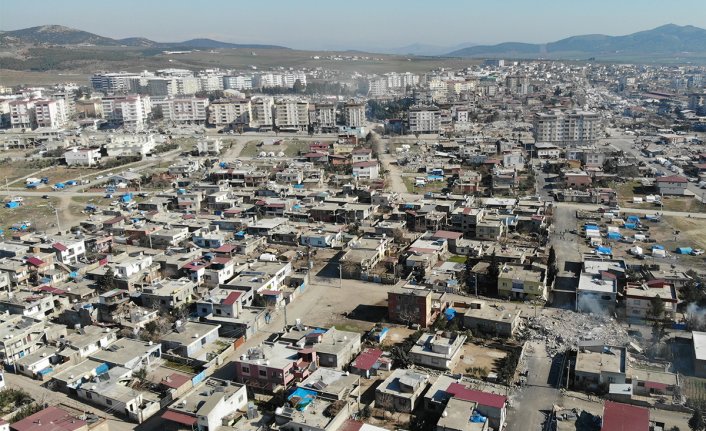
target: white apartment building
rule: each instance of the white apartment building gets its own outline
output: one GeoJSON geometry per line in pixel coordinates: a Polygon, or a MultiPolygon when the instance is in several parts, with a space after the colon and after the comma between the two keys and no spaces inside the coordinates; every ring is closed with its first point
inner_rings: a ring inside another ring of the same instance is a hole
{"type": "Polygon", "coordinates": [[[64,153],[64,158],[68,166],[95,166],[101,157],[101,153],[100,148],[75,148],[64,153]]]}
{"type": "Polygon", "coordinates": [[[369,80],[369,88],[368,95],[372,97],[381,97],[387,94],[388,90],[387,83],[387,79],[383,78],[378,78],[369,80]]]}
{"type": "Polygon", "coordinates": [[[146,87],[148,95],[152,97],[171,97],[178,94],[177,78],[157,77],[147,79],[147,83],[146,87]]]}
{"type": "Polygon", "coordinates": [[[309,124],[309,102],[301,99],[280,99],[275,104],[275,124],[279,129],[298,130],[305,130],[309,124]]]}
{"type": "Polygon", "coordinates": [[[351,101],[344,105],[344,109],[345,125],[349,127],[356,128],[364,127],[366,118],[365,113],[365,104],[351,101]]]}
{"type": "Polygon", "coordinates": [[[161,103],[163,111],[164,118],[174,122],[185,123],[204,124],[208,118],[208,113],[209,99],[196,97],[181,97],[167,99],[161,103]]]}
{"type": "Polygon", "coordinates": [[[548,113],[536,113],[534,119],[534,136],[535,142],[545,142],[563,146],[571,146],[594,143],[599,139],[601,131],[599,114],[595,112],[579,111],[574,110],[572,111],[555,111],[548,113]]]}
{"type": "Polygon", "coordinates": [[[441,129],[441,116],[439,108],[435,106],[429,106],[417,105],[409,109],[408,117],[409,125],[409,130],[411,133],[430,134],[438,134],[441,129]]]}
{"type": "Polygon", "coordinates": [[[240,100],[221,100],[213,102],[209,106],[209,113],[208,122],[216,127],[243,126],[249,127],[251,122],[252,114],[252,108],[251,101],[246,99],[240,100]]]}
{"type": "Polygon", "coordinates": [[[259,97],[251,99],[251,127],[256,128],[261,128],[263,129],[272,128],[273,124],[273,110],[274,102],[272,97],[259,97]]]}
{"type": "Polygon", "coordinates": [[[156,146],[156,142],[152,134],[122,134],[120,135],[110,135],[103,145],[109,157],[114,157],[137,156],[143,157],[153,152],[156,146]]]}
{"type": "Polygon", "coordinates": [[[208,70],[199,74],[198,78],[199,80],[200,90],[208,92],[216,91],[224,89],[224,83],[223,78],[224,74],[213,70],[208,70]]]}
{"type": "Polygon", "coordinates": [[[34,101],[27,99],[23,100],[17,100],[9,102],[10,116],[10,124],[12,128],[17,128],[32,129],[36,127],[35,106],[34,101]]]}
{"type": "Polygon", "coordinates": [[[91,84],[93,89],[107,95],[122,94],[128,94],[132,89],[134,79],[139,81],[141,75],[134,73],[123,72],[107,73],[95,73],[91,78],[91,84]]]}
{"type": "Polygon", "coordinates": [[[323,103],[317,103],[315,109],[315,121],[321,129],[330,129],[336,127],[336,103],[325,102],[323,103]]]}
{"type": "Polygon", "coordinates": [[[122,125],[127,131],[141,131],[145,129],[146,124],[151,108],[150,100],[149,96],[131,95],[129,96],[110,96],[102,99],[102,106],[105,119],[110,123],[117,125],[122,125]]]}
{"type": "Polygon", "coordinates": [[[236,76],[223,76],[223,85],[224,89],[247,90],[253,88],[253,80],[252,76],[240,75],[236,76]]]}
{"type": "Polygon", "coordinates": [[[216,155],[219,154],[222,148],[222,143],[221,139],[217,138],[202,138],[197,141],[196,148],[199,154],[199,155],[206,154],[216,155]]]}
{"type": "Polygon", "coordinates": [[[56,129],[63,127],[67,121],[67,114],[65,102],[63,99],[55,100],[51,99],[34,100],[35,110],[35,116],[37,127],[46,127],[56,129]]]}

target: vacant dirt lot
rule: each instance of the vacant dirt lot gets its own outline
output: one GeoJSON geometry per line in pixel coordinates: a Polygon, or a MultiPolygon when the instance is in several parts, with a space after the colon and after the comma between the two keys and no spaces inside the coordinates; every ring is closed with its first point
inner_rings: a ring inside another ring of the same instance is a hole
{"type": "Polygon", "coordinates": [[[507,352],[492,348],[493,347],[474,344],[465,344],[462,356],[455,368],[454,367],[453,373],[459,373],[466,374],[469,368],[476,368],[485,369],[489,372],[498,372],[498,367],[497,366],[500,361],[507,356],[507,352]]]}

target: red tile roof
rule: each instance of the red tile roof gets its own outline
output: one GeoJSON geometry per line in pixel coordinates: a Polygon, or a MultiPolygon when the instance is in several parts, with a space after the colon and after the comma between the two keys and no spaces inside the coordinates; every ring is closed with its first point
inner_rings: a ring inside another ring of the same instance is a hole
{"type": "Polygon", "coordinates": [[[162,384],[170,388],[176,389],[179,388],[190,380],[190,378],[184,375],[177,373],[172,373],[161,381],[162,384]]]}
{"type": "Polygon", "coordinates": [[[163,419],[167,420],[188,426],[193,426],[197,422],[197,418],[186,414],[170,410],[168,410],[161,415],[163,419]]]}
{"type": "Polygon", "coordinates": [[[666,176],[658,177],[656,180],[657,183],[688,183],[687,179],[681,176],[675,175],[671,176],[666,176]]]}
{"type": "Polygon", "coordinates": [[[17,431],[73,431],[87,426],[87,422],[74,417],[64,410],[53,406],[50,406],[11,425],[11,429],[17,431]]]}
{"type": "Polygon", "coordinates": [[[610,401],[606,401],[604,406],[603,425],[600,431],[649,431],[649,411],[645,408],[610,401]]]}
{"type": "Polygon", "coordinates": [[[68,248],[64,245],[63,244],[56,242],[58,243],[53,244],[52,247],[57,250],[61,252],[68,250],[68,248]]]}
{"type": "Polygon", "coordinates": [[[503,408],[507,401],[507,397],[500,395],[480,391],[467,388],[459,383],[451,383],[446,391],[453,396],[462,400],[474,402],[482,406],[486,406],[496,408],[503,408]]]}
{"type": "Polygon", "coordinates": [[[46,263],[42,260],[34,256],[30,256],[32,257],[27,258],[27,262],[31,264],[32,265],[37,266],[37,267],[45,264],[46,263]]]}
{"type": "Polygon", "coordinates": [[[358,431],[363,427],[364,423],[352,420],[353,419],[347,419],[344,423],[339,429],[339,431],[358,431]]]}
{"type": "Polygon", "coordinates": [[[236,245],[230,244],[225,244],[213,250],[216,252],[223,253],[229,253],[237,249],[236,245]]]}
{"type": "Polygon", "coordinates": [[[230,293],[229,294],[222,302],[223,305],[233,305],[242,294],[242,292],[240,291],[234,291],[230,293]]]}
{"type": "Polygon", "coordinates": [[[362,370],[370,370],[375,364],[382,355],[383,354],[382,350],[374,348],[367,348],[362,351],[354,361],[352,367],[362,370]]]}
{"type": "Polygon", "coordinates": [[[463,234],[464,233],[450,231],[440,230],[439,230],[434,233],[434,237],[438,238],[453,239],[457,239],[462,238],[463,234]]]}

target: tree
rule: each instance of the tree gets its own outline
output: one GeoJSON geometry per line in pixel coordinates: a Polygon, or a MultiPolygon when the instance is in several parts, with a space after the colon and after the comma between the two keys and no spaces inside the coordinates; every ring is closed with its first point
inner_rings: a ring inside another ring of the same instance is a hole
{"type": "Polygon", "coordinates": [[[492,280],[497,281],[497,279],[500,273],[499,262],[499,261],[494,250],[491,256],[489,266],[487,272],[488,277],[492,280]]]}
{"type": "Polygon", "coordinates": [[[665,308],[664,302],[660,296],[657,295],[651,299],[650,302],[649,308],[647,312],[648,317],[652,319],[657,321],[662,320],[664,316],[665,308]]]}
{"type": "Polygon", "coordinates": [[[426,274],[426,270],[425,266],[421,265],[416,271],[415,279],[417,283],[421,283],[424,281],[426,274]]]}
{"type": "Polygon", "coordinates": [[[105,291],[115,289],[115,275],[112,268],[108,266],[108,268],[104,274],[97,279],[97,284],[100,289],[105,291]]]}
{"type": "Polygon", "coordinates": [[[294,93],[303,93],[305,89],[305,87],[303,83],[298,79],[294,81],[293,88],[292,88],[294,93]]]}
{"type": "Polygon", "coordinates": [[[390,352],[394,368],[408,368],[413,364],[407,352],[403,348],[398,346],[393,346],[390,352]]]}
{"type": "Polygon", "coordinates": [[[547,267],[547,284],[551,286],[555,279],[558,272],[556,253],[554,248],[555,247],[551,246],[549,252],[547,267]]]}
{"type": "Polygon", "coordinates": [[[696,408],[691,418],[689,419],[688,424],[691,431],[703,431],[706,427],[706,423],[704,420],[703,415],[700,409],[696,408]]]}

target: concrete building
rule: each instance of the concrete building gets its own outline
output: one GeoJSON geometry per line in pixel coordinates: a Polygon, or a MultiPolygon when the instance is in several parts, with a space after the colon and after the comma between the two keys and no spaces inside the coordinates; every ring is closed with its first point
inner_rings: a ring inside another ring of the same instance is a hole
{"type": "Polygon", "coordinates": [[[436,317],[433,305],[433,294],[430,290],[420,289],[414,289],[396,288],[388,291],[388,318],[393,322],[398,322],[406,324],[418,324],[424,328],[428,327],[436,317]]]}
{"type": "Polygon", "coordinates": [[[631,318],[639,318],[643,319],[649,317],[649,312],[653,300],[658,297],[663,301],[664,307],[664,318],[672,320],[676,317],[678,299],[676,289],[670,284],[664,283],[660,285],[651,285],[632,286],[628,285],[625,290],[626,317],[631,318]]]}
{"type": "Polygon", "coordinates": [[[375,389],[375,406],[389,411],[396,412],[411,413],[416,407],[423,393],[429,385],[429,375],[407,369],[396,369],[375,389]]]}
{"type": "Polygon", "coordinates": [[[126,94],[133,91],[133,81],[139,80],[140,75],[135,73],[121,72],[109,73],[101,72],[93,75],[90,80],[92,88],[97,91],[109,95],[113,95],[126,94]]]}
{"type": "Polygon", "coordinates": [[[706,332],[692,331],[693,352],[694,368],[694,372],[697,377],[706,378],[706,332]]]}
{"type": "Polygon", "coordinates": [[[365,104],[361,102],[350,101],[344,104],[344,112],[345,126],[353,128],[359,128],[364,126],[366,121],[365,110],[365,104]]]}
{"type": "Polygon", "coordinates": [[[65,152],[63,156],[67,166],[86,166],[91,167],[97,164],[102,156],[100,148],[76,148],[65,152]]]}
{"type": "Polygon", "coordinates": [[[419,105],[410,108],[408,113],[409,129],[409,133],[430,134],[438,134],[441,129],[441,116],[439,108],[435,106],[429,106],[419,105]]]}
{"type": "Polygon", "coordinates": [[[10,124],[12,128],[28,129],[32,129],[36,128],[36,119],[34,101],[27,99],[22,100],[16,100],[9,102],[10,118],[10,124]]]}
{"type": "Polygon", "coordinates": [[[600,116],[597,112],[575,111],[555,111],[548,113],[538,113],[534,115],[533,132],[535,142],[539,142],[550,143],[562,146],[571,146],[594,143],[601,137],[602,130],[600,124],[600,116]]]}
{"type": "Polygon", "coordinates": [[[247,99],[241,100],[229,100],[218,100],[209,105],[209,124],[219,127],[229,128],[244,127],[250,127],[252,115],[252,108],[251,101],[247,99]]]}
{"type": "Polygon", "coordinates": [[[298,99],[279,99],[274,106],[274,124],[281,130],[295,130],[297,131],[306,130],[309,124],[309,101],[298,99]]]}
{"type": "Polygon", "coordinates": [[[55,129],[63,127],[66,123],[68,119],[67,108],[64,100],[60,99],[56,100],[52,99],[41,99],[39,100],[34,100],[35,115],[35,119],[37,127],[45,127],[55,129]]]}
{"type": "Polygon", "coordinates": [[[600,259],[585,259],[577,288],[577,311],[582,312],[598,314],[614,314],[617,302],[618,280],[624,273],[625,267],[623,262],[618,260],[600,259]]]}
{"type": "Polygon", "coordinates": [[[178,97],[165,99],[158,101],[154,101],[153,105],[161,107],[164,119],[177,123],[200,124],[205,124],[208,119],[208,113],[209,99],[198,97],[178,97]]]}
{"type": "Polygon", "coordinates": [[[498,295],[507,297],[532,299],[537,298],[542,299],[546,299],[547,290],[546,281],[546,276],[543,272],[532,269],[526,269],[520,266],[504,264],[500,270],[498,278],[498,295]]]}
{"type": "Polygon", "coordinates": [[[685,195],[687,189],[688,181],[685,177],[677,175],[671,176],[664,176],[658,177],[655,181],[656,186],[659,194],[664,195],[685,195]]]}
{"type": "Polygon", "coordinates": [[[191,321],[187,321],[175,327],[174,331],[161,337],[162,350],[165,352],[173,352],[173,354],[186,358],[190,358],[202,360],[207,360],[207,352],[210,344],[218,339],[218,332],[221,325],[216,325],[191,321]]]}
{"type": "Polygon", "coordinates": [[[187,393],[169,407],[161,416],[165,420],[189,427],[193,430],[204,431],[216,431],[228,423],[228,418],[234,421],[239,411],[244,411],[248,402],[246,386],[210,377],[187,393]]]}
{"type": "Polygon", "coordinates": [[[115,126],[123,126],[125,130],[133,132],[143,131],[146,127],[148,117],[151,112],[150,96],[130,95],[132,96],[119,96],[103,97],[102,102],[103,117],[110,123],[115,126]]]}
{"type": "Polygon", "coordinates": [[[263,130],[271,130],[274,124],[273,115],[273,111],[274,103],[273,98],[265,96],[260,97],[254,97],[251,101],[251,112],[252,116],[251,127],[263,130]]]}
{"type": "Polygon", "coordinates": [[[314,118],[312,122],[322,131],[332,131],[336,128],[337,118],[337,107],[336,103],[326,102],[321,103],[316,103],[314,113],[314,118]]]}
{"type": "Polygon", "coordinates": [[[444,370],[453,370],[457,363],[463,351],[463,345],[467,337],[464,335],[456,333],[423,333],[412,348],[409,353],[412,362],[421,366],[444,370]]]}
{"type": "Polygon", "coordinates": [[[374,180],[379,178],[380,173],[380,169],[379,165],[377,161],[367,161],[363,162],[357,162],[352,165],[353,172],[353,176],[361,180],[374,180]]]}
{"type": "Polygon", "coordinates": [[[502,305],[488,304],[484,302],[473,301],[463,317],[464,327],[472,330],[474,334],[477,332],[504,337],[512,337],[520,324],[520,320],[521,310],[517,308],[513,309],[508,305],[502,305]]]}
{"type": "Polygon", "coordinates": [[[223,84],[224,90],[232,89],[237,90],[249,90],[253,88],[253,81],[252,76],[246,75],[227,76],[229,75],[223,77],[223,84]]]}

